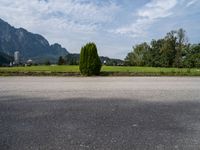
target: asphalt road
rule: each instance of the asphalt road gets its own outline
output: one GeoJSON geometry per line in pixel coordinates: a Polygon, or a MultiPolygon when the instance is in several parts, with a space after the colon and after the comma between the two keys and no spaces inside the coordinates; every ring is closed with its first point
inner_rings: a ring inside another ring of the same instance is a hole
{"type": "Polygon", "coordinates": [[[200,78],[179,77],[105,77],[83,78],[79,77],[75,78],[53,77],[0,77],[0,150],[84,150],[166,150],[196,150],[200,149],[200,78]]]}

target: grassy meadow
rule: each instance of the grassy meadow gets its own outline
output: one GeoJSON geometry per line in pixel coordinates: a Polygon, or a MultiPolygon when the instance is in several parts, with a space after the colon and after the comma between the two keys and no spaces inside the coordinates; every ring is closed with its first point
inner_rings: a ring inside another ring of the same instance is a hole
{"type": "MultiPolygon", "coordinates": [[[[143,67],[117,66],[103,66],[101,70],[101,76],[200,76],[200,69],[195,68],[191,69],[187,68],[171,68],[143,67]]],[[[3,76],[21,75],[46,76],[73,76],[80,76],[79,67],[80,66],[33,66],[29,67],[0,67],[0,75],[3,76]]]]}

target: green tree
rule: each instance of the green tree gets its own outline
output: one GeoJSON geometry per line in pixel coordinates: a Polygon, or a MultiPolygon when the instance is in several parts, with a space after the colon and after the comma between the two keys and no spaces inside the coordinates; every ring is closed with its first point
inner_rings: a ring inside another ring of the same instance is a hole
{"type": "Polygon", "coordinates": [[[65,61],[63,57],[61,55],[58,60],[58,65],[64,65],[65,63],[65,61]]]}
{"type": "Polygon", "coordinates": [[[199,68],[200,66],[200,44],[192,44],[194,45],[190,45],[186,52],[186,55],[183,62],[184,66],[185,67],[192,68],[194,67],[199,68]]]}
{"type": "Polygon", "coordinates": [[[173,66],[176,67],[181,67],[182,65],[182,57],[184,48],[187,46],[187,42],[186,31],[181,28],[181,30],[180,28],[177,32],[176,30],[177,42],[176,53],[174,62],[173,66]]]}
{"type": "Polygon", "coordinates": [[[126,57],[125,60],[125,65],[128,66],[134,66],[135,65],[134,58],[134,53],[133,52],[129,52],[126,57]]]}
{"type": "Polygon", "coordinates": [[[49,60],[46,60],[44,64],[48,66],[52,64],[51,63],[49,60]]]}
{"type": "Polygon", "coordinates": [[[133,52],[128,53],[127,57],[125,59],[125,63],[126,61],[127,65],[136,66],[144,66],[146,62],[147,56],[147,52],[148,52],[150,48],[148,44],[147,43],[144,43],[137,45],[134,47],[133,48],[133,52]]]}
{"type": "Polygon", "coordinates": [[[176,45],[177,37],[175,35],[176,32],[174,31],[172,31],[168,33],[167,34],[164,39],[164,41],[161,48],[161,57],[160,59],[161,67],[171,67],[174,63],[175,58],[176,54],[176,47],[177,43],[176,45]]]}
{"type": "Polygon", "coordinates": [[[100,73],[101,67],[102,65],[99,57],[97,52],[97,48],[95,44],[96,43],[87,43],[86,45],[81,48],[80,58],[80,62],[79,67],[81,74],[88,76],[94,75],[98,75],[100,73]]]}
{"type": "Polygon", "coordinates": [[[177,31],[172,31],[168,33],[167,34],[163,39],[153,40],[151,42],[149,46],[147,43],[143,43],[135,46],[133,52],[129,53],[128,54],[126,58],[126,63],[130,64],[131,65],[143,66],[162,67],[173,67],[171,66],[177,67],[181,67],[182,57],[186,39],[185,32],[182,28],[177,31]]]}
{"type": "Polygon", "coordinates": [[[80,55],[78,54],[67,54],[65,57],[66,62],[64,62],[68,65],[79,65],[80,55]]]}

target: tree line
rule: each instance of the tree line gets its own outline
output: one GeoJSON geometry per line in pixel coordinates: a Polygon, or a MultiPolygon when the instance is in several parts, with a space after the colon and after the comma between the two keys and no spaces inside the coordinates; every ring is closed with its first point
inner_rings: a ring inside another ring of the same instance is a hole
{"type": "Polygon", "coordinates": [[[175,30],[168,33],[167,33],[165,37],[157,40],[152,40],[149,44],[145,42],[134,46],[132,52],[128,53],[128,54],[125,59],[125,65],[132,66],[140,66],[161,67],[178,67],[176,68],[184,67],[191,68],[196,67],[200,67],[200,44],[190,44],[186,35],[186,31],[182,29],[178,29],[180,30],[175,30]]]}
{"type": "MultiPolygon", "coordinates": [[[[64,57],[60,56],[58,59],[57,64],[60,65],[79,65],[80,59],[80,54],[75,54],[75,53],[73,54],[68,54],[64,57]]],[[[100,56],[101,63],[108,66],[122,66],[124,63],[124,61],[119,59],[110,58],[108,57],[100,56]]]]}

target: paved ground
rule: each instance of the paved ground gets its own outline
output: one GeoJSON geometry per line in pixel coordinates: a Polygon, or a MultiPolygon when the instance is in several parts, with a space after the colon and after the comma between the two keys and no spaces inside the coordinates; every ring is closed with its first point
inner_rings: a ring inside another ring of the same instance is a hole
{"type": "Polygon", "coordinates": [[[193,150],[200,149],[200,78],[152,77],[140,77],[86,78],[29,77],[28,77],[0,77],[0,149],[23,150],[67,150],[91,150],[95,149],[100,150],[138,150],[142,149],[155,150],[170,150],[174,149],[193,150]]]}

